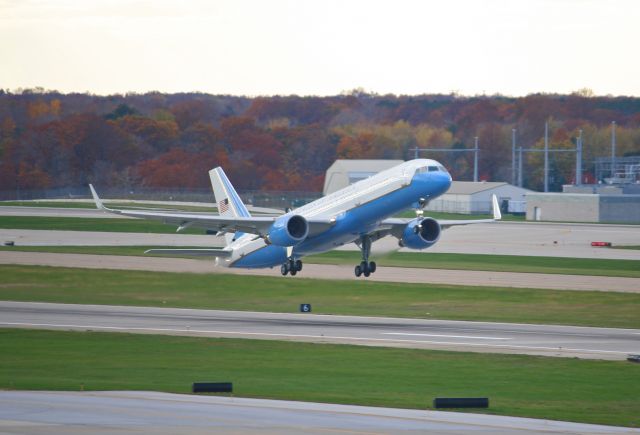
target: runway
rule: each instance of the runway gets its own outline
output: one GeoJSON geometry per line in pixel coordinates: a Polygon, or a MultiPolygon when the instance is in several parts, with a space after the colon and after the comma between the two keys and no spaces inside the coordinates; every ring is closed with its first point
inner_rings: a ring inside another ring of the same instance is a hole
{"type": "MultiPolygon", "coordinates": [[[[0,264],[36,265],[60,267],[68,267],[186,273],[220,273],[250,276],[268,276],[287,279],[311,278],[315,279],[364,280],[353,275],[353,265],[325,265],[305,263],[302,273],[295,277],[282,277],[278,268],[268,269],[242,269],[215,267],[213,261],[175,258],[45,253],[2,250],[0,254],[0,264]]],[[[376,273],[365,279],[370,281],[427,284],[437,284],[548,289],[594,291],[640,292],[640,278],[527,273],[411,268],[388,267],[380,266],[376,273]]]]}
{"type": "Polygon", "coordinates": [[[0,327],[65,330],[119,332],[166,335],[243,338],[341,344],[480,352],[485,353],[510,353],[593,359],[622,360],[629,354],[640,354],[640,330],[546,325],[384,318],[303,314],[288,314],[164,308],[58,304],[2,301],[0,305],[0,327]]]}
{"type": "MultiPolygon", "coordinates": [[[[591,242],[596,241],[610,242],[614,245],[640,245],[640,226],[626,225],[544,223],[538,222],[515,222],[504,221],[477,225],[459,226],[443,231],[439,242],[424,252],[439,253],[451,253],[540,256],[582,258],[640,260],[640,250],[628,250],[591,247],[591,242]]],[[[386,252],[397,248],[397,240],[390,236],[373,244],[373,252],[386,252]]],[[[354,249],[353,244],[339,249],[354,249]]],[[[417,252],[402,248],[401,252],[417,252]]]]}
{"type": "Polygon", "coordinates": [[[638,434],[640,430],[627,428],[501,416],[433,411],[400,409],[227,397],[185,395],[153,392],[64,392],[0,391],[0,433],[20,435],[119,435],[144,433],[193,435],[214,433],[226,435],[245,434],[358,434],[421,433],[463,435],[470,433],[527,435],[532,434],[638,434]]]}

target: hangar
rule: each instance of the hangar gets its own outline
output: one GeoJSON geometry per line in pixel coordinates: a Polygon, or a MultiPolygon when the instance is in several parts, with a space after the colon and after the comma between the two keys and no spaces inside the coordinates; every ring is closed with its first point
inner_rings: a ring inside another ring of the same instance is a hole
{"type": "Polygon", "coordinates": [[[515,186],[505,182],[485,182],[453,181],[450,188],[444,195],[430,202],[426,209],[432,211],[455,213],[470,214],[491,213],[491,199],[492,195],[496,195],[503,211],[515,212],[524,211],[524,207],[525,195],[531,192],[530,190],[515,186]]]}
{"type": "Polygon", "coordinates": [[[398,165],[404,162],[404,160],[392,160],[370,159],[356,160],[338,159],[326,171],[323,194],[326,195],[348,186],[356,182],[398,165]]]}

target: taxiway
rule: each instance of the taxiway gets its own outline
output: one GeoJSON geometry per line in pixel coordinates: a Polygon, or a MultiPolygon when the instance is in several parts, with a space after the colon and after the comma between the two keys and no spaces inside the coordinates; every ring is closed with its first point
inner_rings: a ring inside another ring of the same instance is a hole
{"type": "Polygon", "coordinates": [[[548,434],[639,434],[640,430],[636,429],[523,418],[488,415],[328,404],[225,397],[184,395],[153,392],[66,392],[0,391],[0,433],[20,435],[121,435],[147,433],[165,435],[178,433],[188,435],[217,433],[225,435],[240,434],[277,434],[282,435],[303,433],[312,435],[337,434],[356,434],[421,433],[459,435],[471,433],[524,435],[541,433],[548,434]]]}

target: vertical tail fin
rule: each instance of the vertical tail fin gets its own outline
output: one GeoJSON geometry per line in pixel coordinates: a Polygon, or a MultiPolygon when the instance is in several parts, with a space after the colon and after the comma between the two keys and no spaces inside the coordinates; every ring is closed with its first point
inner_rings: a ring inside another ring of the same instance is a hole
{"type": "MultiPolygon", "coordinates": [[[[251,215],[232,185],[221,167],[217,167],[209,171],[209,175],[220,216],[233,217],[250,217],[251,215]]],[[[234,235],[228,234],[226,237],[227,244],[234,240],[242,235],[242,233],[237,233],[234,235]]]]}

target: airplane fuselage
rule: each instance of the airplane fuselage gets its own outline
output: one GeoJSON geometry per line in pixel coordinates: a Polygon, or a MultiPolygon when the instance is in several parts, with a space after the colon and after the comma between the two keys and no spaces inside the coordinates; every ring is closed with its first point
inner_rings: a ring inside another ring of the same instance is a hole
{"type": "MultiPolygon", "coordinates": [[[[363,235],[375,230],[383,220],[413,207],[421,200],[431,200],[445,193],[450,188],[451,176],[437,160],[419,159],[407,162],[349,186],[301,207],[288,213],[310,218],[325,217],[335,222],[330,229],[317,235],[311,234],[299,244],[293,247],[293,257],[297,258],[316,253],[326,252],[344,244],[353,242],[363,235]]],[[[287,260],[287,248],[268,244],[261,238],[256,239],[254,234],[245,234],[240,236],[227,247],[233,251],[231,257],[219,260],[218,264],[228,267],[257,268],[279,266],[287,260]]]]}

